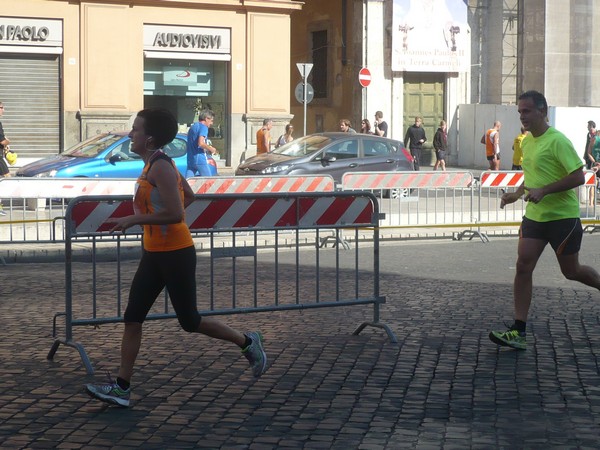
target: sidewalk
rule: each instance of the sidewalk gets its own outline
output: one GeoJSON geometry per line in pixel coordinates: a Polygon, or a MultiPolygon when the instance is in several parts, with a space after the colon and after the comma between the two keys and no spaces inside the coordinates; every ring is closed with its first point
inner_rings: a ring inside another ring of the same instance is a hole
{"type": "MultiPolygon", "coordinates": [[[[598,375],[600,296],[593,290],[561,278],[550,251],[545,253],[536,272],[528,351],[519,352],[498,348],[487,340],[488,330],[509,319],[516,241],[509,237],[488,243],[415,241],[382,246],[381,292],[388,297],[380,318],[395,331],[400,344],[391,344],[381,330],[368,329],[356,337],[351,334],[357,324],[372,315],[370,308],[355,307],[228,316],[223,319],[241,329],[262,329],[271,366],[265,375],[255,382],[237,348],[204,337],[183,333],[174,320],[148,322],[138,362],[131,409],[108,408],[84,395],[81,385],[90,381],[75,350],[61,345],[52,363],[45,359],[50,348],[52,315],[64,309],[63,264],[13,264],[1,267],[0,324],[5,333],[0,343],[0,449],[30,448],[253,449],[504,449],[599,448],[600,382],[598,375]]],[[[96,369],[95,380],[103,381],[105,371],[117,371],[121,324],[74,328],[75,339],[84,345],[96,369]]],[[[600,239],[585,235],[584,262],[600,268],[600,239]]],[[[90,301],[90,294],[81,289],[75,293],[78,302],[90,301]]]]}

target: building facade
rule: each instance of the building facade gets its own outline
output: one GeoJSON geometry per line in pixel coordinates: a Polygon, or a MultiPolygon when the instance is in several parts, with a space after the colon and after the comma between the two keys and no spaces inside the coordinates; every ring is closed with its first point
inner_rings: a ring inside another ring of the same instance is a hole
{"type": "MultiPolygon", "coordinates": [[[[417,115],[421,116],[430,142],[441,118],[449,124],[450,164],[457,164],[460,147],[474,143],[458,142],[459,104],[512,105],[522,91],[534,89],[544,92],[550,104],[557,107],[600,107],[600,88],[592,82],[600,61],[600,34],[590,31],[600,18],[600,5],[592,0],[360,0],[305,0],[304,8],[292,15],[291,86],[295,86],[301,79],[294,67],[297,62],[315,63],[309,79],[316,96],[307,108],[307,132],[337,130],[338,119],[347,118],[358,128],[363,117],[372,121],[375,111],[382,110],[389,125],[391,137],[401,140],[417,115]],[[444,44],[450,53],[464,59],[457,65],[436,66],[438,58],[445,57],[444,44]],[[363,67],[371,73],[370,86],[362,88],[357,76],[363,67]]],[[[303,106],[292,97],[291,109],[296,125],[303,120],[303,106]]]]}
{"type": "Polygon", "coordinates": [[[247,155],[255,153],[255,134],[265,117],[273,118],[276,126],[282,128],[290,119],[289,79],[290,15],[303,5],[291,0],[168,0],[89,0],[5,0],[0,18],[0,100],[7,107],[2,122],[13,148],[22,156],[38,157],[58,153],[76,143],[103,131],[129,129],[133,115],[144,107],[166,107],[175,113],[184,132],[195,119],[200,109],[211,108],[215,113],[213,142],[225,164],[234,166],[247,155]]]}

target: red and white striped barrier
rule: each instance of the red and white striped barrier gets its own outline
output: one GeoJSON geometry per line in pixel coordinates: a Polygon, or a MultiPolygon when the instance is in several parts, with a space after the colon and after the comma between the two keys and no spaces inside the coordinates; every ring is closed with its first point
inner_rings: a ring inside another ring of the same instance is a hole
{"type": "Polygon", "coordinates": [[[405,172],[357,172],[344,174],[342,180],[342,190],[364,190],[410,188],[459,188],[470,187],[473,181],[473,175],[469,172],[447,171],[409,171],[405,172]]]}
{"type": "Polygon", "coordinates": [[[516,187],[520,186],[523,182],[524,175],[522,171],[516,171],[512,172],[506,171],[489,171],[481,173],[480,183],[480,187],[516,187]]]}
{"type": "Polygon", "coordinates": [[[49,198],[73,198],[85,195],[133,195],[136,179],[111,179],[105,178],[101,179],[79,178],[31,178],[11,177],[9,178],[0,179],[0,198],[24,199],[49,198]]]}
{"type": "MultiPolygon", "coordinates": [[[[481,174],[480,185],[482,188],[487,187],[497,187],[501,188],[508,187],[517,187],[523,184],[524,176],[523,171],[488,171],[481,174]]],[[[592,186],[596,183],[595,171],[584,171],[585,179],[585,185],[592,186]]]]}
{"type": "MultiPolygon", "coordinates": [[[[265,196],[219,197],[197,198],[186,210],[186,221],[192,231],[247,228],[256,229],[270,229],[286,227],[315,228],[322,227],[376,225],[375,206],[372,198],[367,195],[354,195],[338,193],[322,196],[309,196],[298,194],[265,196]]],[[[114,225],[113,219],[133,214],[133,204],[131,199],[110,197],[104,198],[87,198],[83,197],[70,204],[67,214],[67,221],[71,228],[71,234],[101,233],[110,231],[114,225]]],[[[139,233],[141,229],[134,226],[128,233],[139,233]]]]}
{"type": "Polygon", "coordinates": [[[194,177],[187,180],[195,194],[243,194],[293,192],[333,192],[335,189],[335,184],[332,176],[283,176],[249,177],[240,176],[236,177],[194,177]]]}

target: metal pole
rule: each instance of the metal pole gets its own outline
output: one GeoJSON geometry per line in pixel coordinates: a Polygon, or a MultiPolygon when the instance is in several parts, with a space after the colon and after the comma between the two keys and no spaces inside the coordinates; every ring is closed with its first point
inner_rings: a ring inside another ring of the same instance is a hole
{"type": "Polygon", "coordinates": [[[307,128],[307,84],[306,77],[307,79],[306,70],[306,65],[304,65],[303,68],[303,109],[304,115],[303,132],[303,136],[306,136],[307,128]]]}

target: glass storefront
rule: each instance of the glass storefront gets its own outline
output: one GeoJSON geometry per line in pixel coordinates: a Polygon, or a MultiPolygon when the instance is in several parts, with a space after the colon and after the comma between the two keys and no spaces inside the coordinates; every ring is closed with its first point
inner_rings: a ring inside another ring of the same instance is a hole
{"type": "Polygon", "coordinates": [[[225,151],[228,147],[226,140],[227,132],[227,76],[229,63],[225,61],[217,61],[166,59],[145,58],[144,67],[144,107],[164,107],[175,113],[180,125],[180,131],[186,132],[194,121],[198,121],[198,112],[203,109],[211,109],[215,115],[213,126],[209,131],[209,137],[214,147],[218,150],[219,158],[226,159],[225,151]]]}

